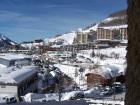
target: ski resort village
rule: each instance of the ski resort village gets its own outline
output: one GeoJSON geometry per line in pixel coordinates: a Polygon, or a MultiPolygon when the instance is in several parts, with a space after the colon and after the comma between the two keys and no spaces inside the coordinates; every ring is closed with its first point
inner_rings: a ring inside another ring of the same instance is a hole
{"type": "Polygon", "coordinates": [[[0,37],[0,103],[4,104],[9,103],[36,103],[36,101],[40,105],[44,103],[59,103],[58,101],[65,103],[77,102],[81,105],[83,104],[79,102],[87,103],[84,105],[124,105],[125,93],[126,88],[125,85],[125,74],[127,65],[126,61],[127,45],[127,19],[126,10],[122,10],[111,14],[100,22],[92,24],[86,27],[77,29],[63,34],[59,34],[53,35],[49,38],[30,40],[32,41],[25,41],[18,43],[7,37],[7,35],[1,34],[0,37]]]}

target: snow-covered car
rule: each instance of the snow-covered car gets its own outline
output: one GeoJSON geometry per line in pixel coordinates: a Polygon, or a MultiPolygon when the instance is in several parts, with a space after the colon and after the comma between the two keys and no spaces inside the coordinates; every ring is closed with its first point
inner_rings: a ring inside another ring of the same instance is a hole
{"type": "Polygon", "coordinates": [[[57,100],[48,100],[44,99],[40,102],[48,102],[46,103],[51,102],[55,102],[57,100]]]}
{"type": "Polygon", "coordinates": [[[101,89],[98,88],[100,87],[95,87],[91,89],[84,92],[85,98],[92,98],[99,99],[103,98],[103,94],[101,94],[101,89]]]}
{"type": "Polygon", "coordinates": [[[76,100],[74,99],[84,98],[84,92],[80,91],[74,91],[67,93],[64,95],[63,94],[62,100],[76,100]]]}
{"type": "Polygon", "coordinates": [[[112,89],[117,93],[118,93],[123,91],[123,85],[119,82],[114,82],[112,86],[112,89]]]}
{"type": "Polygon", "coordinates": [[[17,101],[16,97],[6,97],[2,98],[6,101],[6,103],[10,104],[11,103],[16,103],[17,101]]]}
{"type": "Polygon", "coordinates": [[[113,89],[108,86],[104,88],[101,92],[101,94],[105,96],[108,95],[112,95],[113,93],[113,89]]]}

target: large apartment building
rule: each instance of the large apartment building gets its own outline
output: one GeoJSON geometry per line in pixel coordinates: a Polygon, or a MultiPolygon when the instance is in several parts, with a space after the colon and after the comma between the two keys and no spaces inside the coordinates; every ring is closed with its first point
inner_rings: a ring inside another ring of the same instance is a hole
{"type": "Polygon", "coordinates": [[[111,40],[113,35],[113,31],[108,29],[100,28],[98,28],[97,31],[97,39],[107,39],[111,40]]]}
{"type": "Polygon", "coordinates": [[[74,43],[80,43],[78,44],[82,43],[86,43],[88,39],[88,35],[85,33],[81,32],[77,32],[76,35],[76,37],[74,43]]]}
{"type": "Polygon", "coordinates": [[[77,32],[76,34],[76,38],[74,39],[74,43],[78,44],[89,43],[94,41],[95,39],[96,41],[97,36],[97,32],[92,30],[91,31],[87,33],[83,32],[77,32]]]}
{"type": "Polygon", "coordinates": [[[99,27],[97,30],[97,39],[100,40],[127,40],[127,36],[128,38],[127,33],[127,27],[123,27],[117,28],[119,27],[112,27],[114,28],[110,27],[99,27]]]}

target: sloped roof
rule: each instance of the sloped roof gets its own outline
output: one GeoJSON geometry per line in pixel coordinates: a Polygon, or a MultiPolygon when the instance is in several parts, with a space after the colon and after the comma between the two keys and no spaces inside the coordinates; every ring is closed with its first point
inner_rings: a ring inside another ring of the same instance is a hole
{"type": "Polygon", "coordinates": [[[9,84],[7,83],[12,84],[17,84],[21,82],[31,76],[35,73],[36,73],[38,69],[37,68],[36,66],[24,66],[20,68],[18,68],[12,67],[0,69],[0,83],[9,84]]]}

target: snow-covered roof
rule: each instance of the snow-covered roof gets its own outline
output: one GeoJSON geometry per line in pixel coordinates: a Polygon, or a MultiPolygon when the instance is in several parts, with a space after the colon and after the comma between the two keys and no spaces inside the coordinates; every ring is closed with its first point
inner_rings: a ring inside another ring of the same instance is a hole
{"type": "Polygon", "coordinates": [[[114,21],[112,20],[124,19],[125,19],[125,16],[120,16],[122,17],[118,16],[115,16],[117,17],[109,17],[107,18],[103,21],[104,23],[114,21]]]}
{"type": "Polygon", "coordinates": [[[30,56],[22,54],[15,54],[7,53],[3,53],[5,54],[0,54],[0,58],[2,58],[8,60],[15,60],[19,59],[32,58],[30,56]]]}
{"type": "Polygon", "coordinates": [[[113,77],[117,76],[124,75],[126,70],[126,64],[122,65],[116,64],[112,64],[108,65],[104,65],[99,67],[95,69],[90,71],[90,72],[88,70],[87,74],[90,73],[97,74],[100,75],[106,79],[111,79],[113,77]]]}
{"type": "Polygon", "coordinates": [[[98,27],[99,28],[110,29],[111,30],[123,28],[127,28],[129,26],[125,24],[126,25],[122,25],[110,26],[98,27]]]}
{"type": "Polygon", "coordinates": [[[34,42],[32,43],[22,43],[21,46],[24,47],[32,49],[31,48],[33,47],[43,45],[43,42],[38,43],[34,42]]]}
{"type": "Polygon", "coordinates": [[[20,68],[12,67],[7,68],[5,67],[6,68],[1,68],[0,71],[0,83],[9,84],[7,83],[11,84],[15,84],[16,83],[17,84],[21,82],[26,79],[32,75],[38,71],[36,70],[38,70],[36,66],[24,66],[20,68]]]}

